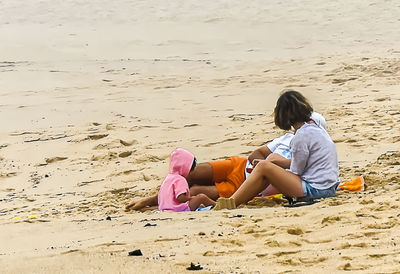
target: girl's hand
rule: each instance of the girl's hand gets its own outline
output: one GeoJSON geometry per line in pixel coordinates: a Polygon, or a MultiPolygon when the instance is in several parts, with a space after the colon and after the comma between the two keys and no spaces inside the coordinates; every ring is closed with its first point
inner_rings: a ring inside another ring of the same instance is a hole
{"type": "Polygon", "coordinates": [[[281,167],[286,169],[291,167],[290,166],[291,160],[284,157],[278,154],[274,153],[273,153],[269,155],[266,160],[267,160],[281,167]]]}
{"type": "Polygon", "coordinates": [[[252,161],[253,169],[257,166],[257,164],[262,161],[264,160],[262,159],[255,159],[252,161]]]}

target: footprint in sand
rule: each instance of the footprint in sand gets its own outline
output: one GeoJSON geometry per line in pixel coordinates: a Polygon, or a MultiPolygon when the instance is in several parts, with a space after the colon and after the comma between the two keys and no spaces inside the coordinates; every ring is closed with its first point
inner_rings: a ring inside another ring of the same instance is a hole
{"type": "MultiPolygon", "coordinates": [[[[1,146],[0,144],[0,149],[5,148],[9,146],[9,144],[2,144],[1,146]]],[[[4,158],[0,157],[0,160],[4,158]]]]}
{"type": "MultiPolygon", "coordinates": [[[[104,181],[106,179],[95,179],[97,180],[85,181],[77,183],[77,186],[82,187],[80,186],[85,186],[91,184],[104,181]]],[[[85,207],[80,207],[80,209],[82,209],[85,207]]]]}
{"type": "Polygon", "coordinates": [[[0,178],[7,178],[16,176],[18,174],[15,172],[10,172],[8,173],[0,173],[0,178]]]}
{"type": "Polygon", "coordinates": [[[300,235],[304,234],[304,232],[301,228],[297,227],[292,227],[287,229],[287,233],[293,235],[300,235]]]}
{"type": "Polygon", "coordinates": [[[373,204],[375,202],[371,199],[365,199],[367,198],[363,199],[359,202],[361,205],[373,204]]]}
{"type": "Polygon", "coordinates": [[[68,157],[53,157],[51,158],[47,158],[46,157],[45,162],[48,164],[56,162],[61,161],[68,159],[68,157]]]}
{"type": "Polygon", "coordinates": [[[95,247],[104,247],[117,246],[126,245],[126,243],[114,242],[108,242],[104,243],[95,245],[95,247]]]}
{"type": "Polygon", "coordinates": [[[366,231],[368,232],[363,232],[364,236],[369,237],[376,237],[377,235],[378,234],[382,232],[378,231],[366,231]]]}
{"type": "Polygon", "coordinates": [[[106,130],[113,130],[117,127],[116,126],[111,124],[107,124],[106,126],[106,130]]]}
{"type": "Polygon", "coordinates": [[[278,241],[274,240],[269,240],[265,242],[264,245],[270,247],[281,247],[281,245],[278,241]]]}
{"type": "Polygon", "coordinates": [[[204,147],[208,147],[219,144],[228,142],[238,140],[240,139],[235,137],[234,138],[230,138],[217,142],[213,142],[203,145],[200,146],[204,147]]]}
{"type": "Polygon", "coordinates": [[[129,157],[132,153],[132,151],[125,151],[127,152],[123,152],[118,155],[120,158],[124,158],[129,157]]]}
{"type": "Polygon", "coordinates": [[[303,240],[303,241],[309,244],[316,244],[318,245],[322,243],[328,243],[332,241],[331,239],[321,239],[311,240],[313,241],[306,239],[303,240]]]}
{"type": "Polygon", "coordinates": [[[338,216],[327,216],[329,217],[325,217],[322,221],[321,224],[328,224],[326,225],[331,224],[339,221],[342,219],[338,216]]]}
{"type": "Polygon", "coordinates": [[[169,155],[159,156],[151,155],[147,155],[149,156],[144,156],[140,158],[135,161],[135,164],[138,164],[150,162],[158,162],[163,161],[169,157],[169,155]]]}
{"type": "Polygon", "coordinates": [[[221,241],[221,245],[226,246],[238,246],[242,247],[243,245],[243,241],[236,240],[232,239],[224,239],[221,241]]]}
{"type": "Polygon", "coordinates": [[[336,206],[344,204],[344,202],[336,199],[334,199],[328,202],[329,207],[330,206],[336,206]]]}
{"type": "Polygon", "coordinates": [[[277,262],[283,265],[285,265],[298,266],[302,264],[302,262],[301,264],[298,260],[290,259],[292,258],[288,259],[278,260],[277,262]]]}
{"type": "Polygon", "coordinates": [[[84,254],[85,252],[81,250],[77,249],[71,249],[73,250],[69,250],[64,252],[59,253],[62,255],[64,255],[72,253],[79,253],[84,254]]]}
{"type": "Polygon", "coordinates": [[[334,79],[332,80],[332,84],[337,84],[342,85],[347,82],[350,81],[358,79],[357,77],[350,77],[352,78],[344,79],[334,79]]]}
{"type": "Polygon", "coordinates": [[[327,260],[329,258],[325,257],[309,257],[305,258],[302,257],[298,258],[299,261],[306,265],[311,266],[317,263],[323,262],[327,260]]]}
{"type": "Polygon", "coordinates": [[[399,222],[392,220],[394,221],[390,221],[383,223],[377,223],[366,225],[362,228],[369,229],[390,229],[397,225],[398,223],[399,222]]]}
{"type": "Polygon", "coordinates": [[[213,256],[211,257],[218,256],[223,256],[223,254],[225,253],[221,252],[207,251],[203,253],[203,256],[213,256]]]}
{"type": "Polygon", "coordinates": [[[300,250],[296,250],[292,251],[282,251],[276,252],[275,251],[274,256],[279,257],[288,255],[292,255],[300,252],[300,250]]]}
{"type": "Polygon", "coordinates": [[[100,150],[105,149],[109,146],[106,144],[100,144],[96,146],[92,149],[95,150],[100,150]]]}
{"type": "Polygon", "coordinates": [[[243,229],[243,233],[246,234],[250,234],[263,233],[268,231],[265,229],[259,229],[259,226],[248,226],[250,227],[246,227],[243,229]]]}
{"type": "Polygon", "coordinates": [[[120,143],[125,146],[130,146],[137,143],[137,140],[133,140],[129,141],[120,140],[120,143]]]}
{"type": "Polygon", "coordinates": [[[223,256],[229,254],[239,254],[244,252],[240,250],[238,250],[232,249],[234,250],[220,251],[216,252],[212,251],[207,251],[203,253],[203,256],[223,256]]]}
{"type": "Polygon", "coordinates": [[[117,158],[117,153],[113,152],[109,152],[108,154],[102,155],[92,156],[91,161],[95,161],[108,160],[112,160],[117,158]]]}
{"type": "Polygon", "coordinates": [[[167,242],[180,240],[183,238],[160,238],[162,239],[157,239],[153,241],[155,242],[167,242]]]}
{"type": "Polygon", "coordinates": [[[382,98],[378,98],[374,100],[376,102],[380,102],[389,101],[392,99],[389,97],[380,97],[382,98]]]}
{"type": "Polygon", "coordinates": [[[350,271],[353,270],[362,270],[367,269],[370,267],[368,266],[355,266],[349,263],[344,264],[346,265],[340,266],[337,268],[340,270],[350,271]]]}
{"type": "Polygon", "coordinates": [[[107,177],[115,177],[125,175],[129,175],[135,172],[143,170],[143,167],[142,169],[136,170],[127,170],[116,173],[112,173],[107,177]]]}
{"type": "Polygon", "coordinates": [[[339,250],[348,249],[351,247],[351,244],[347,242],[344,242],[346,243],[342,243],[338,248],[335,249],[339,250]]]}
{"type": "Polygon", "coordinates": [[[108,134],[96,134],[94,135],[90,135],[89,134],[88,139],[93,140],[98,140],[104,138],[108,136],[108,134]]]}

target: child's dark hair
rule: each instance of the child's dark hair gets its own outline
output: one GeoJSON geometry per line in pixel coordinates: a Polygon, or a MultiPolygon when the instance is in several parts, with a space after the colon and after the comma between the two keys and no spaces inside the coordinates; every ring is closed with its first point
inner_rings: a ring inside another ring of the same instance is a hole
{"type": "Polygon", "coordinates": [[[195,157],[194,158],[190,171],[190,172],[194,170],[197,165],[197,161],[195,157]]]}
{"type": "Polygon", "coordinates": [[[311,105],[305,97],[299,92],[293,90],[289,90],[282,93],[279,98],[276,105],[274,112],[274,120],[276,125],[280,128],[284,130],[290,130],[293,125],[299,122],[306,122],[310,120],[310,117],[313,111],[313,109],[311,105]]]}

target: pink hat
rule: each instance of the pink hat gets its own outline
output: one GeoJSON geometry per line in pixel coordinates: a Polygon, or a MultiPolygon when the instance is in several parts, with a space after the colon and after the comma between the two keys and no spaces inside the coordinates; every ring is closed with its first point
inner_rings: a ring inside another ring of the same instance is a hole
{"type": "Polygon", "coordinates": [[[194,159],[194,155],[188,151],[184,149],[180,148],[178,148],[171,153],[170,158],[170,174],[178,174],[186,178],[188,175],[192,166],[194,159]]]}

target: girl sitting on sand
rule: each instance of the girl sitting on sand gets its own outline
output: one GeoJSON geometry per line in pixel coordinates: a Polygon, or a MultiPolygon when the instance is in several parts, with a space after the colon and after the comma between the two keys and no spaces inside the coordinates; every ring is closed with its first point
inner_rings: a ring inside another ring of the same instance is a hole
{"type": "Polygon", "coordinates": [[[178,148],[170,154],[170,171],[161,186],[158,195],[159,210],[173,211],[177,212],[182,211],[193,211],[200,207],[209,206],[214,206],[216,203],[204,194],[199,194],[194,196],[190,196],[189,187],[186,178],[194,169],[196,165],[196,160],[193,154],[184,149],[178,148]]]}
{"type": "Polygon", "coordinates": [[[263,190],[271,185],[276,188],[279,192],[292,197],[321,198],[334,196],[339,182],[338,173],[338,163],[335,145],[326,131],[315,124],[311,117],[313,110],[307,99],[300,93],[296,91],[285,91],[278,99],[274,112],[274,117],[275,123],[280,129],[288,130],[294,128],[295,134],[290,144],[290,149],[292,158],[289,171],[269,161],[260,161],[250,175],[230,198],[226,199],[222,198],[218,199],[215,209],[229,208],[237,206],[247,202],[256,196],[263,190]]]}

